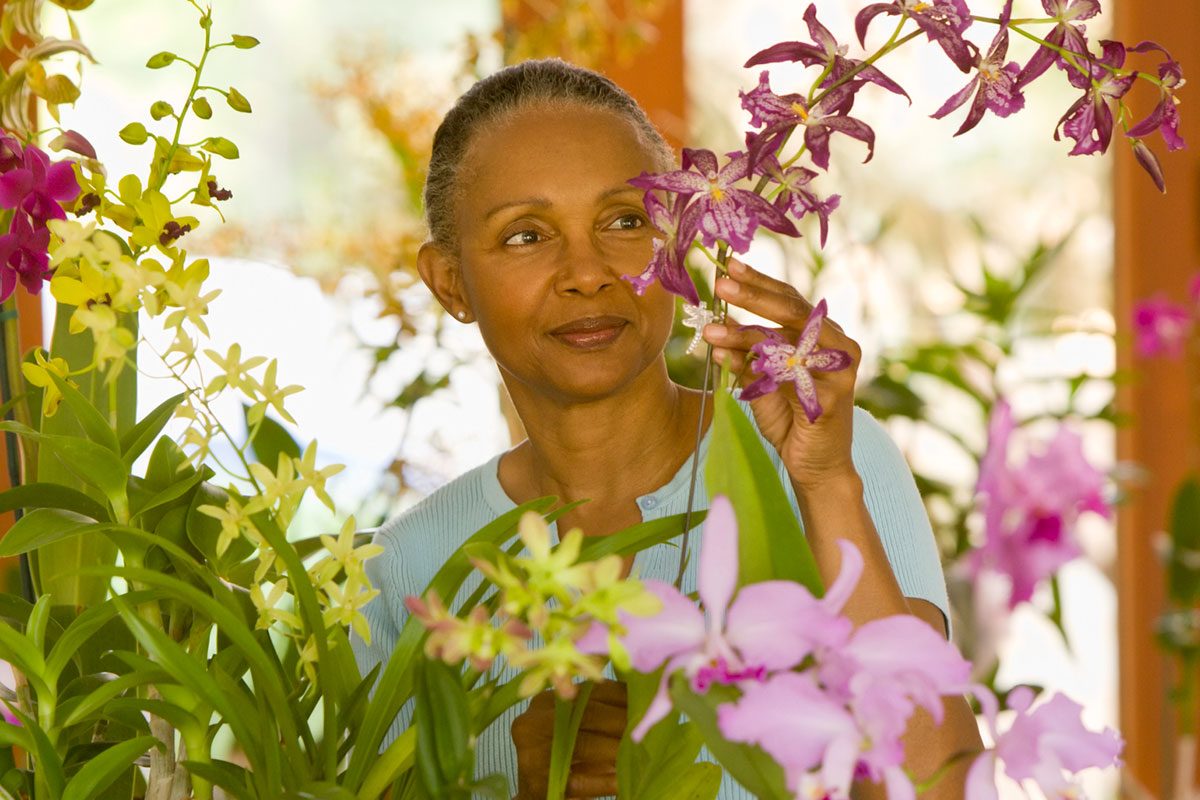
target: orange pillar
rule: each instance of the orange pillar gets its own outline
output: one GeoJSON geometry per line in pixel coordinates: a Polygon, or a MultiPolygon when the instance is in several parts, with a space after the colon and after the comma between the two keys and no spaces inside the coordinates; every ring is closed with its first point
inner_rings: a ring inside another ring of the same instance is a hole
{"type": "MultiPolygon", "coordinates": [[[[658,11],[649,21],[654,30],[651,40],[637,47],[630,58],[619,58],[616,51],[619,44],[609,32],[599,32],[595,67],[635,97],[674,148],[681,147],[687,134],[686,94],[684,69],[683,24],[683,0],[660,0],[658,11]]],[[[556,14],[580,16],[579,3],[568,0],[517,0],[502,4],[505,14],[505,26],[518,36],[525,30],[545,24],[546,20],[556,14]]],[[[610,18],[620,21],[630,13],[624,0],[617,0],[607,5],[610,18]]],[[[561,51],[541,53],[545,55],[561,55],[561,51]]]]}
{"type": "MultiPolygon", "coordinates": [[[[1136,301],[1160,292],[1182,302],[1188,281],[1200,268],[1200,103],[1199,86],[1188,86],[1181,91],[1182,134],[1190,147],[1168,154],[1157,134],[1147,140],[1165,166],[1168,194],[1160,195],[1120,141],[1116,159],[1114,205],[1116,229],[1115,310],[1119,334],[1118,369],[1133,378],[1118,387],[1118,408],[1131,417],[1131,423],[1118,430],[1118,458],[1139,464],[1149,472],[1149,480],[1132,491],[1129,501],[1119,510],[1117,575],[1119,607],[1120,677],[1120,721],[1127,744],[1125,757],[1130,773],[1157,797],[1169,796],[1174,759],[1174,724],[1164,694],[1177,678],[1155,641],[1154,625],[1165,606],[1165,574],[1152,546],[1152,536],[1166,527],[1173,492],[1193,464],[1200,432],[1188,406],[1200,387],[1200,375],[1190,374],[1182,362],[1163,359],[1142,360],[1133,357],[1132,310],[1136,301]]],[[[1195,0],[1119,0],[1116,4],[1116,38],[1131,45],[1150,38],[1165,46],[1193,77],[1200,73],[1200,19],[1195,0]]],[[[1157,99],[1147,86],[1138,86],[1131,98],[1136,119],[1142,119],[1157,99]]],[[[1153,70],[1152,56],[1131,55],[1139,69],[1153,70]]]]}

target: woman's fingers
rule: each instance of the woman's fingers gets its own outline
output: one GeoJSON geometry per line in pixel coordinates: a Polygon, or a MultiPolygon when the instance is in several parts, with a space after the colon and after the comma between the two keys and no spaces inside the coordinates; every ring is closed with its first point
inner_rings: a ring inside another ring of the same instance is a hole
{"type": "Polygon", "coordinates": [[[755,344],[762,340],[765,334],[758,330],[750,329],[743,329],[737,326],[731,326],[715,323],[711,323],[705,326],[703,333],[704,340],[717,347],[728,350],[736,350],[747,351],[755,344]]]}
{"type": "MultiPolygon", "coordinates": [[[[718,279],[715,286],[717,296],[741,308],[771,320],[783,326],[799,330],[812,312],[814,305],[787,282],[768,276],[731,257],[728,266],[729,274],[718,279]]],[[[844,335],[841,326],[827,317],[823,326],[844,335]]]]}

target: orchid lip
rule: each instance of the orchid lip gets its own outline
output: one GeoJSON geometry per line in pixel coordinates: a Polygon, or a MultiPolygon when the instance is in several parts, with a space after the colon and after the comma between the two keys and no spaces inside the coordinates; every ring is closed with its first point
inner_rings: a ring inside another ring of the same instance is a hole
{"type": "Polygon", "coordinates": [[[558,335],[586,333],[621,327],[627,324],[627,320],[618,316],[608,315],[585,317],[570,321],[548,332],[552,335],[558,335]]]}

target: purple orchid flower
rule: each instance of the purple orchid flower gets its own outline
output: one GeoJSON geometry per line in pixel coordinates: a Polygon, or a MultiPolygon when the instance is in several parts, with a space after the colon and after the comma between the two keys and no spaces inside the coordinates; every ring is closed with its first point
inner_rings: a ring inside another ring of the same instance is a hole
{"type": "Polygon", "coordinates": [[[665,664],[659,688],[645,715],[630,735],[637,742],[671,709],[667,685],[672,674],[683,669],[696,692],[704,692],[712,683],[748,685],[765,680],[768,674],[796,666],[815,649],[847,638],[852,623],[839,615],[862,571],[862,558],[850,544],[842,542],[843,568],[838,577],[819,600],[799,584],[787,581],[769,581],[746,586],[733,599],[738,573],[737,525],[733,509],[726,497],[714,497],[704,528],[698,571],[698,589],[704,612],[671,584],[647,580],[644,585],[662,601],[662,611],[646,618],[622,613],[619,619],[627,634],[621,639],[635,670],[649,674],[665,664]]]}
{"type": "Polygon", "coordinates": [[[1136,334],[1136,348],[1139,355],[1145,357],[1164,355],[1175,360],[1183,356],[1185,344],[1195,323],[1189,309],[1183,305],[1172,302],[1160,294],[1136,304],[1134,310],[1134,322],[1136,334]]]}
{"type": "Polygon", "coordinates": [[[17,212],[13,219],[8,232],[0,237],[0,303],[12,295],[18,279],[31,294],[38,294],[45,279],[51,274],[48,265],[49,230],[44,226],[34,226],[26,213],[17,212]]]}
{"type": "MultiPolygon", "coordinates": [[[[1078,54],[1083,61],[1090,57],[1084,26],[1073,23],[1094,17],[1101,11],[1099,0],[1042,0],[1042,5],[1047,14],[1057,21],[1055,28],[1044,38],[1048,44],[1078,54]]],[[[1042,75],[1056,61],[1060,68],[1074,70],[1055,49],[1042,45],[1022,69],[1018,79],[1018,86],[1023,87],[1042,75]]]]}
{"type": "Polygon", "coordinates": [[[80,191],[71,163],[63,161],[51,164],[47,155],[35,146],[24,147],[22,166],[9,170],[0,176],[0,207],[12,209],[21,208],[37,225],[43,225],[47,219],[66,219],[61,203],[73,200],[80,191]]]}
{"type": "Polygon", "coordinates": [[[794,385],[797,396],[809,422],[814,422],[823,412],[810,371],[832,372],[846,369],[852,361],[848,353],[835,349],[817,349],[816,345],[822,323],[827,313],[827,303],[823,298],[812,311],[795,345],[790,344],[778,331],[756,326],[748,326],[766,333],[766,338],[751,347],[751,353],[756,357],[750,367],[760,378],[742,389],[741,399],[750,400],[772,392],[785,382],[794,385]]]}
{"type": "Polygon", "coordinates": [[[1170,151],[1182,149],[1186,146],[1178,131],[1180,118],[1177,106],[1179,101],[1176,95],[1177,90],[1183,86],[1184,80],[1181,65],[1171,57],[1166,49],[1154,42],[1144,41],[1129,49],[1133,52],[1141,53],[1156,50],[1162,52],[1167,59],[1158,66],[1158,72],[1161,82],[1161,99],[1151,114],[1128,130],[1125,134],[1132,138],[1139,138],[1157,131],[1161,134],[1170,151]]]}
{"type": "MultiPolygon", "coordinates": [[[[734,185],[751,173],[746,152],[730,153],[728,163],[718,169],[718,158],[709,150],[684,148],[682,169],[660,174],[645,173],[629,181],[632,185],[647,189],[660,189],[679,194],[689,199],[694,195],[696,229],[705,247],[712,247],[719,239],[727,242],[736,254],[748,250],[758,226],[790,236],[800,236],[792,222],[760,195],[734,185]]],[[[688,211],[680,210],[681,226],[688,211]]]]}
{"type": "Polygon", "coordinates": [[[24,149],[20,141],[14,136],[5,132],[0,137],[0,176],[13,170],[22,167],[24,163],[24,149]]]}
{"type": "Polygon", "coordinates": [[[969,72],[973,65],[967,42],[962,35],[973,21],[965,0],[896,0],[890,3],[875,3],[864,8],[856,15],[855,26],[860,43],[864,46],[867,31],[872,20],[880,14],[896,15],[905,14],[913,19],[930,40],[939,44],[952,61],[964,72],[969,72]]]}
{"type": "Polygon", "coordinates": [[[974,58],[975,77],[962,90],[951,97],[933,114],[933,118],[940,119],[962,106],[974,92],[975,96],[967,117],[954,136],[962,135],[977,126],[988,109],[1000,117],[1008,117],[1024,108],[1025,99],[1017,83],[1017,77],[1021,67],[1015,62],[1004,63],[1009,43],[1008,23],[1012,13],[1012,0],[1007,0],[1001,14],[1001,25],[986,55],[978,52],[974,58]]]}
{"type": "Polygon", "coordinates": [[[1071,532],[1080,514],[1089,510],[1108,519],[1112,509],[1104,497],[1105,476],[1087,461],[1079,435],[1061,425],[1052,441],[1040,452],[1036,452],[1019,465],[1009,464],[1010,439],[1016,427],[1009,404],[1001,399],[996,405],[989,423],[988,447],[980,466],[977,493],[982,497],[985,537],[983,544],[968,554],[964,566],[973,577],[985,569],[1005,576],[1010,580],[1009,608],[1029,600],[1038,584],[1080,554],[1071,532]]]}
{"type": "Polygon", "coordinates": [[[751,124],[764,127],[755,137],[750,156],[751,163],[757,165],[764,154],[775,150],[784,136],[798,126],[804,126],[804,142],[815,165],[822,169],[828,169],[830,156],[829,139],[833,132],[840,132],[865,143],[869,149],[865,163],[873,156],[875,133],[866,123],[845,113],[852,96],[861,85],[852,82],[833,89],[810,108],[803,96],[798,94],[778,95],[771,91],[768,71],[760,73],[759,85],[750,92],[739,92],[743,109],[751,113],[751,124]]]}
{"type": "Polygon", "coordinates": [[[1108,101],[1118,100],[1128,92],[1136,79],[1134,74],[1118,75],[1108,68],[1120,69],[1124,64],[1126,56],[1125,47],[1119,42],[1106,40],[1101,42],[1104,54],[1099,58],[1091,57],[1088,63],[1092,75],[1086,76],[1073,69],[1067,72],[1071,84],[1085,90],[1085,94],[1073,104],[1059,121],[1054,134],[1055,141],[1060,140],[1060,130],[1076,142],[1069,155],[1087,155],[1106,152],[1111,140],[1113,129],[1113,115],[1108,101]]]}
{"type": "MultiPolygon", "coordinates": [[[[820,66],[829,72],[818,88],[824,88],[840,80],[853,70],[857,71],[852,81],[861,84],[872,83],[912,101],[905,90],[873,65],[864,65],[861,60],[846,57],[848,47],[838,43],[832,33],[819,22],[815,5],[809,4],[803,16],[813,41],[809,43],[796,41],[782,42],[765,49],[754,55],[743,66],[747,68],[762,64],[786,61],[802,63],[806,66],[820,66]]],[[[846,97],[853,99],[853,92],[846,97]]]]}
{"type": "Polygon", "coordinates": [[[639,276],[622,276],[631,283],[636,293],[640,296],[656,279],[669,292],[683,297],[690,305],[698,306],[700,301],[696,287],[685,266],[686,255],[697,233],[700,205],[693,203],[689,204],[689,197],[685,195],[675,195],[671,210],[651,192],[646,192],[643,201],[651,223],[666,238],[654,240],[652,257],[646,268],[639,276]]]}
{"type": "Polygon", "coordinates": [[[1077,786],[1064,773],[1074,774],[1091,767],[1103,768],[1121,764],[1120,757],[1124,744],[1119,734],[1110,728],[1097,732],[1085,728],[1081,718],[1082,706],[1059,693],[1030,712],[1035,693],[1029,687],[1019,686],[1008,694],[1008,707],[1018,714],[1004,733],[999,733],[996,723],[998,704],[990,692],[976,692],[996,745],[978,757],[969,770],[965,787],[967,800],[999,800],[994,771],[999,761],[1006,774],[1016,781],[1034,780],[1047,798],[1080,796],[1077,786]]]}

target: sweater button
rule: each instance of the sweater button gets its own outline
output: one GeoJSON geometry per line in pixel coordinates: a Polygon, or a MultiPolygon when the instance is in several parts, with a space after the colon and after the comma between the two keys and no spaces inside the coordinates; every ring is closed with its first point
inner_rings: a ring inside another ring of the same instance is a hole
{"type": "Polygon", "coordinates": [[[647,510],[655,508],[659,502],[653,497],[646,497],[639,502],[642,508],[647,510]]]}

